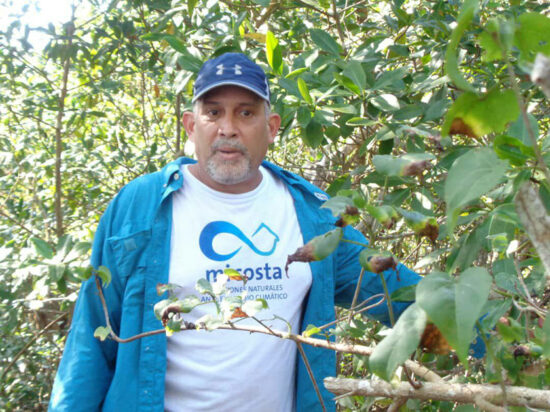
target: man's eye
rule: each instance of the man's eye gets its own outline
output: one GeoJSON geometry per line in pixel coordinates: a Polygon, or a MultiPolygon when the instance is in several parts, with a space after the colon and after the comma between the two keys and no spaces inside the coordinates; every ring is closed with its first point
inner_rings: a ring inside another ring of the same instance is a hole
{"type": "Polygon", "coordinates": [[[243,110],[241,113],[242,116],[244,117],[248,117],[252,116],[252,112],[248,110],[243,110]]]}
{"type": "Polygon", "coordinates": [[[211,109],[207,111],[208,116],[213,117],[214,117],[218,116],[219,112],[219,110],[215,109],[211,109]]]}

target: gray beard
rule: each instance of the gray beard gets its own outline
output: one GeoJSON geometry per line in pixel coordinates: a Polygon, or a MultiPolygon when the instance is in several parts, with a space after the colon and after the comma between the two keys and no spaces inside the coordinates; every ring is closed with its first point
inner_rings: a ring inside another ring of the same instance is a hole
{"type": "Polygon", "coordinates": [[[238,142],[228,139],[223,139],[215,142],[211,147],[212,155],[208,158],[206,168],[207,172],[212,179],[219,184],[228,185],[238,184],[247,180],[252,174],[252,166],[250,156],[246,147],[238,142]],[[236,149],[242,152],[244,156],[234,161],[226,161],[216,158],[216,151],[222,146],[236,149]]]}

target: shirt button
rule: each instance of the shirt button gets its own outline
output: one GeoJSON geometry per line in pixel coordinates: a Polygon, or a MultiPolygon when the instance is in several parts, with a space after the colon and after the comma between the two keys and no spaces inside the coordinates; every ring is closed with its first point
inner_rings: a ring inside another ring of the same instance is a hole
{"type": "Polygon", "coordinates": [[[178,175],[180,174],[176,173],[174,175],[174,180],[178,180],[180,176],[178,175]]]}
{"type": "Polygon", "coordinates": [[[148,345],[146,348],[145,346],[145,351],[149,351],[150,347],[148,345]]]}

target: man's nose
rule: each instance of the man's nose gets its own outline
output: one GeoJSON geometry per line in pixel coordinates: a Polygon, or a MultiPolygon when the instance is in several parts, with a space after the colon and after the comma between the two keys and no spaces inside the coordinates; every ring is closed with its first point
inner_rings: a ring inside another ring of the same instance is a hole
{"type": "Polygon", "coordinates": [[[219,122],[219,131],[220,135],[227,137],[232,137],[236,136],[237,132],[237,128],[236,121],[235,117],[231,114],[227,114],[221,118],[219,122]]]}

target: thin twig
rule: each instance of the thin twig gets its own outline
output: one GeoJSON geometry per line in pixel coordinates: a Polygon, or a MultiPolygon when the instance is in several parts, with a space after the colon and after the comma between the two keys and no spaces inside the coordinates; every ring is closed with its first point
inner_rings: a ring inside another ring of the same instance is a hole
{"type": "Polygon", "coordinates": [[[365,270],[362,266],[360,273],[353,297],[349,316],[349,322],[350,324],[352,320],[354,315],[354,311],[351,308],[354,308],[356,304],[359,294],[361,285],[365,271],[365,270]]]}
{"type": "Polygon", "coordinates": [[[314,387],[320,403],[322,408],[323,412],[326,412],[326,408],[320,391],[317,383],[314,376],[308,360],[306,355],[303,349],[302,344],[297,342],[297,347],[299,352],[306,367],[309,376],[314,387]]]}
{"type": "MultiPolygon", "coordinates": [[[[353,310],[355,315],[362,313],[382,304],[385,300],[384,294],[378,294],[372,296],[366,300],[362,302],[356,307],[351,307],[350,310],[353,310]],[[377,302],[375,304],[364,307],[365,308],[358,309],[369,301],[376,298],[382,298],[377,302]]],[[[334,325],[345,320],[341,318],[328,323],[318,327],[317,328],[321,330],[334,325]]]]}

